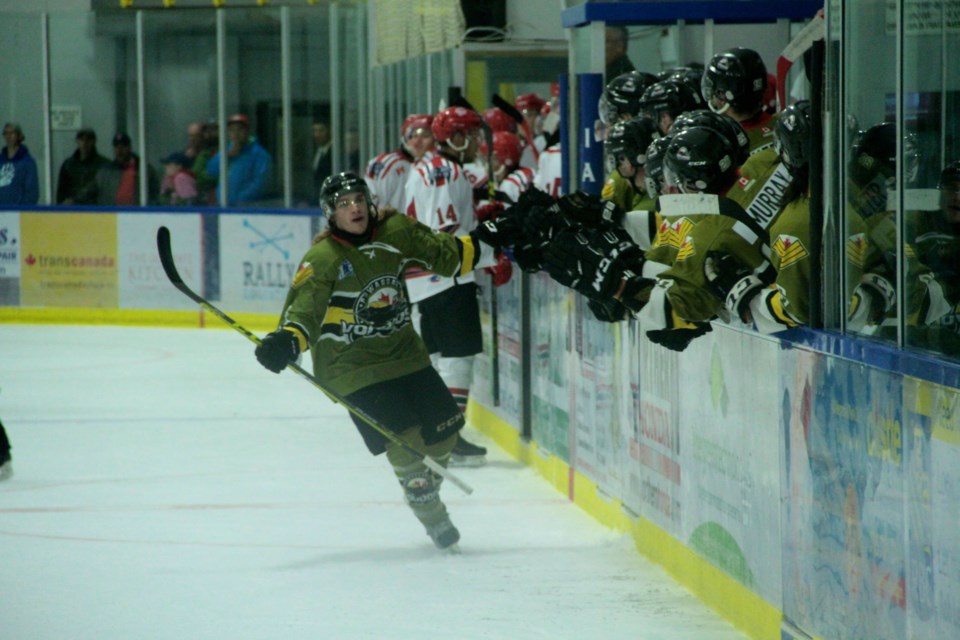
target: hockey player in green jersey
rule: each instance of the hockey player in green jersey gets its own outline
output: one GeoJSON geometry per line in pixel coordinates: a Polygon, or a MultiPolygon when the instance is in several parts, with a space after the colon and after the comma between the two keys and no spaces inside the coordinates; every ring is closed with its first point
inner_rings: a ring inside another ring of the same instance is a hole
{"type": "MultiPolygon", "coordinates": [[[[620,122],[628,121],[640,114],[640,101],[646,89],[657,81],[656,76],[645,72],[631,71],[611,79],[605,87],[598,106],[600,120],[594,128],[597,141],[605,141],[610,134],[611,127],[620,122]]],[[[634,209],[634,201],[646,197],[642,188],[638,191],[631,187],[629,178],[625,178],[614,168],[610,168],[601,193],[602,199],[613,202],[622,210],[626,211],[634,209]]]]}
{"type": "MultiPolygon", "coordinates": [[[[401,276],[407,264],[413,262],[441,275],[467,274],[472,268],[495,265],[492,244],[478,240],[483,237],[492,242],[494,237],[485,226],[464,237],[438,233],[392,210],[377,211],[364,180],[351,172],[330,176],[321,187],[321,204],[330,223],[304,257],[288,293],[277,330],[265,336],[255,352],[260,364],[277,373],[307,350],[312,350],[313,373],[320,382],[358,407],[413,448],[446,465],[465,420],[446,386],[432,366],[427,350],[411,324],[411,313],[401,276]]],[[[412,510],[438,548],[453,548],[460,538],[439,496],[441,478],[425,466],[422,459],[391,441],[356,416],[351,415],[371,454],[386,453],[412,510]]]]}
{"type": "Polygon", "coordinates": [[[616,174],[623,180],[615,182],[617,186],[612,197],[601,196],[603,200],[613,201],[622,211],[650,213],[644,218],[649,218],[652,232],[657,228],[654,214],[655,198],[650,196],[646,190],[647,186],[644,168],[647,150],[653,140],[660,137],[656,124],[651,117],[641,115],[629,120],[618,122],[611,127],[604,144],[604,149],[611,175],[616,174]]]}
{"type": "Polygon", "coordinates": [[[773,333],[807,323],[809,316],[809,292],[812,263],[810,258],[809,197],[809,166],[811,142],[810,103],[804,100],[785,109],[775,124],[774,145],[782,164],[792,177],[775,205],[776,213],[769,228],[771,247],[770,262],[776,273],[774,285],[767,288],[753,272],[731,256],[717,252],[707,256],[704,267],[708,281],[724,299],[727,310],[762,333],[773,333]]]}

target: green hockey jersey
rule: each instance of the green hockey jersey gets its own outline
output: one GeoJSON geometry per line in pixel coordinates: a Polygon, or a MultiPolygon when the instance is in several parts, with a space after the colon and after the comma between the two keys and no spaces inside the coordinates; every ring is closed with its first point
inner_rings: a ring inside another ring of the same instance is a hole
{"type": "Polygon", "coordinates": [[[402,277],[406,265],[414,263],[442,276],[465,274],[472,269],[474,245],[470,239],[463,241],[450,235],[439,233],[402,215],[393,215],[379,222],[371,239],[358,247],[332,236],[319,240],[304,256],[288,293],[281,316],[281,325],[292,325],[303,333],[312,352],[313,372],[318,379],[336,393],[346,395],[372,384],[400,377],[430,366],[428,351],[411,324],[411,315],[402,277]]]}

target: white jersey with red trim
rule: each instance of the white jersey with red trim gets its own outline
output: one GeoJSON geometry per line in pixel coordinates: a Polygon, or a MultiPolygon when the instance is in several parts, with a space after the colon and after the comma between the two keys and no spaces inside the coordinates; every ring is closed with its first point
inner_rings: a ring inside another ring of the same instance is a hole
{"type": "Polygon", "coordinates": [[[534,183],[535,187],[543,191],[556,198],[558,198],[563,195],[562,183],[562,157],[560,145],[556,144],[547,148],[540,154],[539,167],[534,183]]]}
{"type": "MultiPolygon", "coordinates": [[[[405,204],[403,210],[408,216],[436,230],[457,235],[464,235],[477,227],[473,198],[473,189],[468,176],[461,165],[438,153],[416,163],[411,171],[405,187],[405,204]]],[[[474,282],[473,273],[458,278],[443,277],[419,268],[414,264],[408,268],[405,278],[411,301],[416,302],[437,294],[458,283],[474,282]]]]}
{"type": "Polygon", "coordinates": [[[536,175],[534,171],[526,167],[521,167],[508,174],[500,183],[497,189],[509,198],[511,202],[517,202],[521,194],[528,190],[534,183],[536,175]]]}
{"type": "Polygon", "coordinates": [[[488,180],[486,164],[479,160],[475,160],[461,166],[469,181],[473,190],[479,190],[487,189],[488,180]]]}
{"type": "Polygon", "coordinates": [[[402,212],[405,203],[404,192],[406,182],[414,159],[403,148],[378,155],[367,164],[364,178],[379,207],[392,207],[402,212]]]}

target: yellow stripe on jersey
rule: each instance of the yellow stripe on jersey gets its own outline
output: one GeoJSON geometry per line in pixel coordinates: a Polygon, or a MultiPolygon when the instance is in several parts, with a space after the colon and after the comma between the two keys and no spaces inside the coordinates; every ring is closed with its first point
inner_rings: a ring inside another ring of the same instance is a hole
{"type": "Polygon", "coordinates": [[[698,328],[696,324],[689,322],[682,318],[671,308],[671,329],[694,329],[698,328]]]}
{"type": "Polygon", "coordinates": [[[305,352],[309,347],[308,341],[306,337],[303,332],[296,327],[291,325],[287,325],[283,327],[283,329],[292,333],[296,336],[298,341],[300,352],[305,352]]]}
{"type": "Polygon", "coordinates": [[[353,323],[356,321],[352,310],[346,308],[330,306],[327,310],[323,318],[322,325],[331,324],[340,325],[341,322],[353,323]]]}
{"type": "Polygon", "coordinates": [[[313,276],[314,272],[312,264],[308,262],[302,262],[300,265],[295,275],[291,286],[295,289],[299,287],[313,276]]]}
{"type": "Polygon", "coordinates": [[[471,272],[475,261],[476,249],[471,236],[464,236],[457,238],[461,244],[462,250],[460,272],[459,276],[464,276],[471,272]]]}
{"type": "Polygon", "coordinates": [[[792,317],[787,314],[783,308],[782,301],[782,296],[780,291],[777,291],[768,298],[768,308],[776,321],[789,327],[796,327],[797,324],[792,317]]]}

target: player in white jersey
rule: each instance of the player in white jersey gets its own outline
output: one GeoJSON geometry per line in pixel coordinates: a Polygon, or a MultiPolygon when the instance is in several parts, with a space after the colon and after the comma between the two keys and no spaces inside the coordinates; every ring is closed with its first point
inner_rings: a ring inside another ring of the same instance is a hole
{"type": "Polygon", "coordinates": [[[536,173],[531,169],[520,165],[520,160],[523,149],[523,145],[516,134],[505,131],[493,133],[493,152],[492,163],[498,191],[513,203],[517,202],[521,194],[532,186],[536,173]]]}
{"type": "Polygon", "coordinates": [[[534,186],[538,189],[556,198],[563,196],[562,181],[562,157],[560,144],[557,143],[548,147],[540,154],[538,168],[534,181],[534,186]]]}
{"type": "MultiPolygon", "coordinates": [[[[475,160],[480,143],[482,120],[476,112],[462,107],[450,107],[438,112],[431,126],[438,151],[415,164],[405,187],[405,211],[407,215],[436,230],[462,235],[473,230],[477,224],[474,206],[473,186],[463,166],[475,160]]],[[[472,380],[474,356],[483,350],[476,285],[472,274],[462,277],[443,277],[428,271],[409,269],[406,274],[406,282],[411,302],[417,303],[421,315],[420,330],[437,370],[463,411],[466,407],[472,380]]],[[[451,462],[463,464],[483,464],[486,450],[467,442],[461,437],[451,456],[451,462]]]]}
{"type": "Polygon", "coordinates": [[[404,190],[411,167],[431,149],[434,145],[431,127],[433,116],[425,114],[412,114],[405,119],[401,127],[401,147],[379,155],[368,163],[364,178],[379,208],[389,207],[402,211],[405,203],[404,190]]]}
{"type": "Polygon", "coordinates": [[[524,116],[523,131],[526,142],[521,159],[521,165],[535,169],[538,163],[540,153],[544,147],[544,140],[541,134],[542,121],[541,110],[548,103],[534,92],[518,96],[514,103],[514,107],[524,116]]]}

